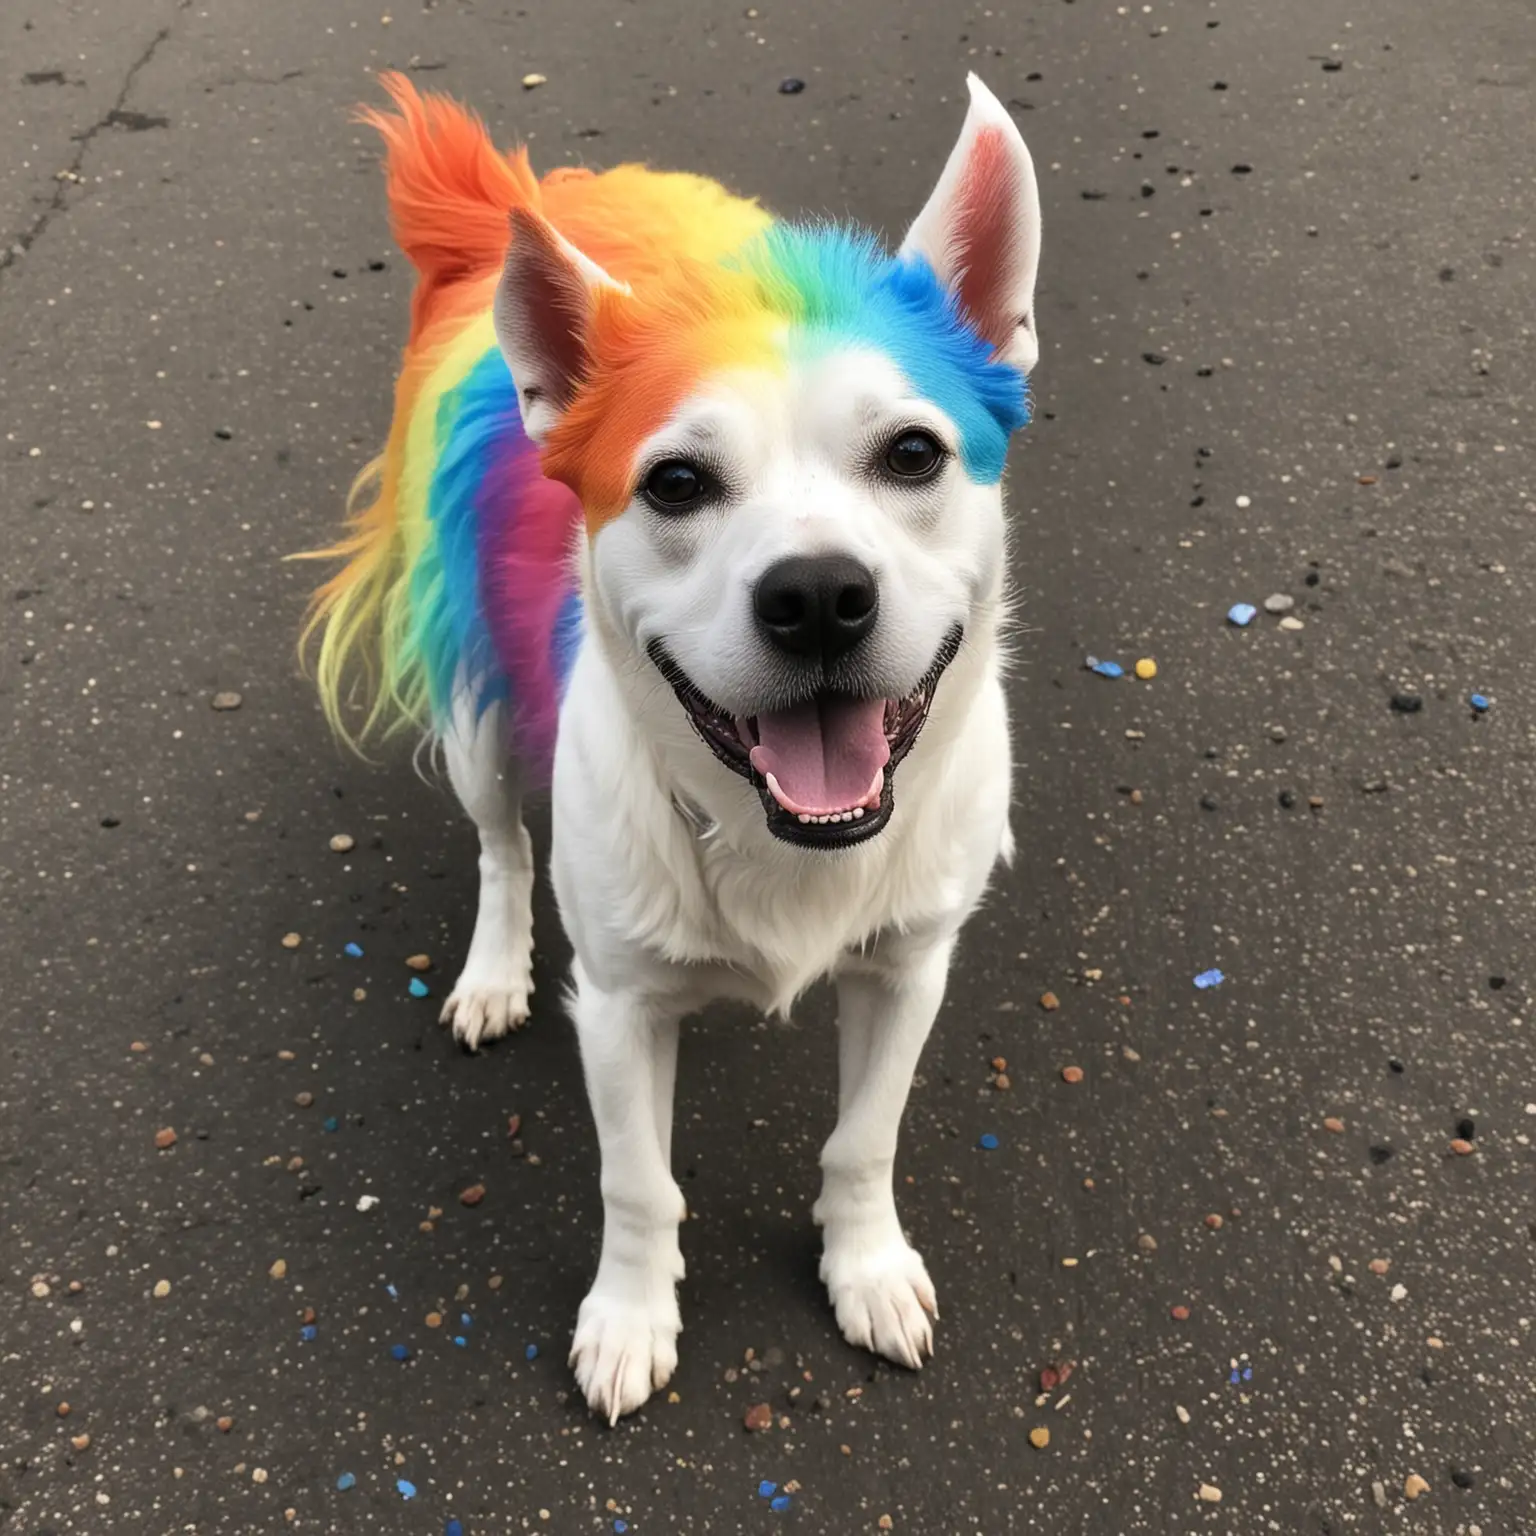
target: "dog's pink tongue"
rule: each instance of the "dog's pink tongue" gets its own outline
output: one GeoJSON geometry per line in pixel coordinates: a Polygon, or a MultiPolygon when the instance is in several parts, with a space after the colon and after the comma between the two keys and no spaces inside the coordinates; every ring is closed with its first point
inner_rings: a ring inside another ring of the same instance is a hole
{"type": "Polygon", "coordinates": [[[751,764],[766,777],[771,775],[776,799],[791,812],[825,815],[878,801],[877,776],[890,757],[884,729],[885,700],[823,699],[785,710],[757,715],[758,743],[750,751],[751,764]]]}

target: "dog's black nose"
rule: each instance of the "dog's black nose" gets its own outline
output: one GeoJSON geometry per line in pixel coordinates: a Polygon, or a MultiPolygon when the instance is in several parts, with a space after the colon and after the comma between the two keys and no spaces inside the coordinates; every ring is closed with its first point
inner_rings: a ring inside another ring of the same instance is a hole
{"type": "Polygon", "coordinates": [[[862,563],[843,555],[786,558],[769,568],[760,579],[752,596],[758,628],[776,647],[791,654],[831,662],[857,645],[874,626],[878,608],[878,588],[873,574],[862,563]]]}

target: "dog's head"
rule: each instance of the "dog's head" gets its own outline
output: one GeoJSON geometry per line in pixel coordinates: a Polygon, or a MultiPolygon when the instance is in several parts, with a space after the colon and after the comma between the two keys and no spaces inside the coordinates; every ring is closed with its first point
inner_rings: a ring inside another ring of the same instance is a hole
{"type": "Polygon", "coordinates": [[[1027,377],[1039,354],[1032,309],[1039,240],[1038,192],[1030,156],[1008,113],[973,76],[969,116],[939,183],[893,258],[868,237],[839,228],[774,224],[722,263],[686,263],[642,293],[615,283],[538,218],[519,214],[495,308],[528,433],[543,446],[544,471],[581,495],[591,538],[588,601],[640,663],[657,669],[714,757],[756,784],[773,834],[804,847],[840,848],[877,835],[892,815],[894,771],[923,726],[934,691],[982,606],[995,602],[1004,557],[1000,481],[1010,434],[1027,419],[1027,377]]]}

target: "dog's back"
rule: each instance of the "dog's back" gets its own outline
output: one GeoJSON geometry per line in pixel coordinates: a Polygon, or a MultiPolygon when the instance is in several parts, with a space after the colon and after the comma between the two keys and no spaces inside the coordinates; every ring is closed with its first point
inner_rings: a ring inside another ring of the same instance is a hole
{"type": "Polygon", "coordinates": [[[514,210],[532,211],[621,282],[641,285],[682,258],[710,262],[737,248],[770,221],[763,211],[705,178],[624,165],[603,174],[563,167],[538,180],[524,152],[500,153],[477,118],[450,99],[420,95],[402,76],[383,77],[397,111],[362,113],[385,139],[392,230],[419,275],[387,447],[354,485],[348,535],[321,555],[347,561],[316,596],[309,632],[320,632],[317,672],[326,712],[341,735],[355,741],[374,730],[442,728],[458,688],[473,687],[481,704],[500,698],[509,703],[518,755],[537,778],[546,774],[552,756],[560,695],[580,631],[581,608],[570,560],[582,509],[567,486],[544,477],[522,426],[514,384],[497,343],[491,311],[514,210]],[[348,691],[360,682],[367,694],[356,701],[348,691]],[[348,709],[363,704],[361,725],[348,709]]]}

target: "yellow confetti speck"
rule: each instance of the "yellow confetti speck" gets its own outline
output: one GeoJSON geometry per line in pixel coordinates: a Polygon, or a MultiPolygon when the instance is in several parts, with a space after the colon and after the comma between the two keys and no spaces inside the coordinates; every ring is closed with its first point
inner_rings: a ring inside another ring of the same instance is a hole
{"type": "Polygon", "coordinates": [[[1135,673],[1138,678],[1144,680],[1150,680],[1156,677],[1158,669],[1156,661],[1151,658],[1141,658],[1135,664],[1135,673]]]}

